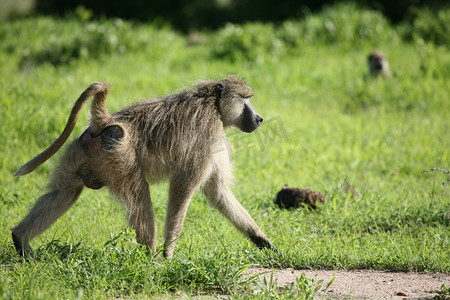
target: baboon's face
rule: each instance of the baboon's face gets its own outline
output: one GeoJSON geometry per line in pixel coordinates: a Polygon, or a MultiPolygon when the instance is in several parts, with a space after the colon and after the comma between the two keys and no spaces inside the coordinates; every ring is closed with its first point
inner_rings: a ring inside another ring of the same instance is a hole
{"type": "Polygon", "coordinates": [[[234,126],[245,132],[249,133],[255,131],[260,126],[263,121],[263,117],[256,112],[255,108],[251,105],[250,99],[253,95],[253,94],[250,88],[241,82],[235,83],[230,84],[218,84],[217,88],[222,90],[221,97],[219,101],[219,108],[224,126],[234,126]]]}
{"type": "Polygon", "coordinates": [[[369,68],[369,72],[373,74],[375,73],[376,74],[380,73],[388,68],[387,66],[387,62],[384,56],[371,54],[368,59],[369,68]]]}

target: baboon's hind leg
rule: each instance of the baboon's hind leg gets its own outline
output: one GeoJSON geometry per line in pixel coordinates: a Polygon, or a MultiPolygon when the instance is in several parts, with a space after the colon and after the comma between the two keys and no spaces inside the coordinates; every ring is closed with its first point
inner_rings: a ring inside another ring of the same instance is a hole
{"type": "Polygon", "coordinates": [[[32,252],[29,242],[48,228],[73,205],[81,193],[84,187],[82,179],[76,173],[81,163],[86,158],[77,143],[72,143],[68,148],[61,160],[60,166],[54,171],[49,187],[50,191],[39,198],[27,215],[17,226],[11,229],[15,247],[20,256],[26,257],[33,253],[32,252]]]}
{"type": "Polygon", "coordinates": [[[61,188],[45,194],[39,198],[28,214],[21,222],[21,223],[12,229],[12,235],[15,247],[20,256],[26,257],[32,254],[32,250],[29,243],[33,238],[40,234],[48,228],[61,216],[70,208],[77,199],[83,189],[83,185],[81,179],[78,179],[79,183],[75,186],[61,186],[61,188]]]}

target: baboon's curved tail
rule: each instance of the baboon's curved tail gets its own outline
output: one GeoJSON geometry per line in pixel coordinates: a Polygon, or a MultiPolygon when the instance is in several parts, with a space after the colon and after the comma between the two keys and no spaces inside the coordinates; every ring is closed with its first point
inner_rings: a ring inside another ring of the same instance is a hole
{"type": "Polygon", "coordinates": [[[88,87],[80,96],[75,103],[64,129],[60,136],[56,139],[54,143],[41,153],[36,156],[31,160],[19,168],[13,175],[16,176],[21,176],[29,173],[47,160],[57,152],[66,141],[72,132],[78,117],[83,107],[89,98],[95,95],[92,105],[92,115],[95,125],[102,123],[109,122],[106,120],[112,117],[110,113],[106,110],[105,102],[109,89],[109,84],[105,82],[95,82],[88,87]],[[101,117],[101,120],[97,119],[101,117]]]}

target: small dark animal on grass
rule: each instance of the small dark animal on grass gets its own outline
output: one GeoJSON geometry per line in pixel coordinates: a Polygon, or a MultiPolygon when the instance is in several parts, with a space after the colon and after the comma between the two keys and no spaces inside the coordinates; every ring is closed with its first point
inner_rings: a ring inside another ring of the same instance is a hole
{"type": "Polygon", "coordinates": [[[313,209],[317,209],[316,201],[325,202],[325,197],[319,192],[308,189],[293,188],[289,188],[287,184],[285,184],[282,189],[278,192],[277,197],[275,203],[281,208],[297,208],[307,206],[305,207],[310,207],[313,209]]]}
{"type": "Polygon", "coordinates": [[[70,136],[82,107],[92,96],[91,124],[80,137],[68,145],[59,165],[56,169],[48,187],[49,191],[40,197],[29,213],[12,231],[13,242],[19,255],[27,257],[33,254],[29,242],[48,228],[74,204],[84,188],[99,189],[105,186],[126,205],[129,223],[136,233],[136,241],[151,251],[156,252],[156,222],[148,184],[166,180],[170,181],[166,221],[164,232],[164,256],[171,259],[177,241],[180,235],[191,198],[197,189],[201,189],[211,205],[217,209],[259,248],[276,249],[231,191],[232,174],[231,151],[225,133],[226,127],[236,127],[246,133],[254,132],[264,120],[249,102],[254,93],[243,81],[233,75],[223,79],[202,81],[196,84],[194,89],[177,92],[166,96],[137,103],[112,114],[107,110],[105,103],[110,86],[104,82],[93,83],[76,101],[64,131],[52,145],[19,169],[14,175],[20,176],[31,172],[56,153],[70,136]]]}

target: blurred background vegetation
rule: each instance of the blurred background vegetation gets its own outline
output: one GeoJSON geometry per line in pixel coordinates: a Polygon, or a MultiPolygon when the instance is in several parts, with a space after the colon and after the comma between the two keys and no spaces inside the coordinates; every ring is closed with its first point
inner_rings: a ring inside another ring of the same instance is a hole
{"type": "MultiPolygon", "coordinates": [[[[27,14],[48,14],[56,16],[63,16],[79,7],[83,7],[91,11],[94,17],[116,17],[129,20],[146,21],[155,21],[169,24],[174,28],[183,32],[202,29],[218,29],[227,23],[266,22],[273,22],[277,23],[290,19],[304,19],[328,6],[349,1],[343,1],[323,0],[319,1],[313,0],[211,0],[192,0],[188,1],[176,0],[155,1],[137,0],[120,1],[115,0],[0,0],[0,18],[4,20],[27,14]]],[[[356,0],[352,2],[363,8],[377,11],[384,15],[389,22],[396,24],[403,22],[412,22],[423,10],[436,14],[443,8],[450,6],[449,1],[443,0],[356,0]]]]}
{"type": "Polygon", "coordinates": [[[158,47],[164,47],[163,43],[177,43],[184,34],[189,45],[208,44],[209,58],[224,59],[230,62],[245,61],[262,62],[266,60],[302,54],[309,46],[334,45],[348,49],[363,48],[381,45],[397,45],[403,42],[415,44],[421,57],[421,68],[425,71],[433,67],[430,54],[433,47],[438,46],[448,49],[450,42],[450,1],[403,0],[394,2],[382,1],[327,3],[331,1],[291,1],[281,0],[274,4],[272,0],[251,1],[219,0],[213,1],[195,0],[186,2],[171,0],[163,2],[155,1],[129,0],[125,2],[97,0],[92,1],[78,0],[61,1],[51,0],[1,0],[0,9],[4,21],[0,23],[0,49],[18,59],[18,64],[25,67],[43,63],[62,65],[78,59],[89,58],[97,59],[106,54],[122,54],[129,51],[142,50],[152,44],[152,52],[156,53],[158,47]],[[50,33],[45,39],[38,33],[50,33]],[[317,13],[311,12],[319,9],[317,13]]]}

